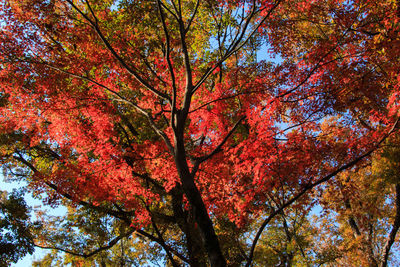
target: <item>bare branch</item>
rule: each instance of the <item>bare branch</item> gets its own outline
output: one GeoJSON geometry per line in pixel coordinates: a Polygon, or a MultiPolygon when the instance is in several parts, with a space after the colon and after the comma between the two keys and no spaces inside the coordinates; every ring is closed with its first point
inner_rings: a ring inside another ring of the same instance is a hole
{"type": "MultiPolygon", "coordinates": [[[[179,18],[178,20],[182,19],[182,15],[180,11],[180,8],[176,6],[175,2],[173,1],[175,0],[171,0],[172,5],[176,13],[179,18]]],[[[180,7],[180,2],[178,4],[180,7]]]]}
{"type": "Polygon", "coordinates": [[[182,112],[183,118],[182,122],[184,125],[185,119],[189,111],[191,101],[193,93],[193,84],[192,69],[190,61],[189,52],[187,47],[186,40],[184,23],[181,19],[179,22],[179,28],[181,43],[181,47],[183,55],[185,69],[186,77],[186,83],[184,97],[182,107],[183,114],[182,112]]]}

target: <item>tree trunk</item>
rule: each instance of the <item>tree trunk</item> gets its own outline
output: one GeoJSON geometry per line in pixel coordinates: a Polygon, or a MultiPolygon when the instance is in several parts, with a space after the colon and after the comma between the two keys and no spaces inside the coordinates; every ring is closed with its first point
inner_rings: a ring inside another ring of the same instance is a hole
{"type": "Polygon", "coordinates": [[[199,228],[205,249],[208,255],[209,261],[212,267],[222,267],[227,265],[224,257],[220,248],[219,242],[214,230],[213,225],[203,201],[200,193],[194,182],[194,178],[190,172],[189,167],[186,160],[186,156],[183,139],[183,132],[181,137],[176,137],[175,142],[175,161],[184,192],[193,210],[195,221],[199,228]]]}

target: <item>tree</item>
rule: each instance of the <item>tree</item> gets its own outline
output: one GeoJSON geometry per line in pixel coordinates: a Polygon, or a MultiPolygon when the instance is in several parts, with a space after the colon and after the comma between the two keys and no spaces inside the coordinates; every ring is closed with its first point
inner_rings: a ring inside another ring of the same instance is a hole
{"type": "Polygon", "coordinates": [[[1,99],[1,162],[6,174],[29,182],[30,189],[38,194],[46,191],[48,204],[56,205],[67,199],[79,206],[98,235],[102,232],[101,226],[89,218],[109,216],[121,226],[114,239],[101,241],[96,250],[88,238],[84,243],[94,251],[71,252],[86,258],[114,245],[134,233],[161,246],[170,265],[215,266],[252,264],[257,243],[264,229],[289,207],[305,207],[315,201],[314,189],[345,171],[366,163],[390,135],[397,134],[399,85],[398,80],[399,9],[396,1],[297,1],[267,0],[239,1],[160,1],[31,0],[17,1],[8,0],[1,3],[0,69],[1,99]],[[240,241],[237,234],[259,218],[264,218],[252,240],[240,241]],[[257,51],[266,46],[272,56],[280,56],[282,62],[257,60],[257,51]]]}
{"type": "Polygon", "coordinates": [[[325,206],[329,206],[328,210],[335,214],[336,218],[334,220],[338,226],[334,234],[342,239],[338,242],[338,247],[342,255],[341,263],[345,265],[351,263],[357,263],[364,266],[386,266],[390,255],[389,251],[395,243],[397,230],[400,226],[400,212],[399,208],[400,194],[398,182],[398,145],[392,145],[396,142],[387,142],[382,154],[375,154],[371,163],[358,169],[345,172],[338,177],[337,181],[324,193],[323,202],[325,206]]]}
{"type": "Polygon", "coordinates": [[[6,191],[1,191],[0,200],[0,209],[1,213],[0,218],[0,234],[1,238],[0,243],[0,253],[1,257],[0,262],[1,266],[8,266],[12,263],[16,263],[19,259],[29,253],[32,253],[34,249],[32,242],[33,237],[29,229],[34,226],[29,222],[28,207],[21,195],[21,192],[13,191],[9,196],[6,191]]]}

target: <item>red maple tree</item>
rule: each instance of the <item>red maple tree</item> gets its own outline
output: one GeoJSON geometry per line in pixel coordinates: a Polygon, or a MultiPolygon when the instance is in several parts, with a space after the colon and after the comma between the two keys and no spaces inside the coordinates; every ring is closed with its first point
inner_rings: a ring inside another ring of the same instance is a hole
{"type": "Polygon", "coordinates": [[[399,20],[398,3],[387,1],[298,0],[294,1],[138,1],[10,0],[1,2],[0,69],[1,102],[0,115],[2,139],[1,160],[4,168],[12,172],[22,167],[26,172],[31,189],[36,192],[50,192],[48,203],[56,202],[61,198],[71,199],[77,203],[109,214],[131,226],[130,234],[135,231],[162,246],[173,265],[178,266],[176,258],[195,266],[197,258],[205,255],[195,247],[202,246],[212,266],[225,266],[228,252],[222,251],[215,229],[215,220],[226,217],[240,229],[259,216],[266,216],[243,260],[250,267],[258,238],[270,220],[292,204],[313,202],[316,198],[310,192],[342,171],[366,162],[371,154],[396,130],[399,113],[399,20]],[[183,254],[170,247],[157,229],[157,220],[161,217],[181,229],[186,239],[186,250],[183,254]],[[257,53],[269,53],[281,60],[257,60],[257,53]],[[267,208],[264,203],[273,201],[274,206],[267,208]],[[146,232],[147,227],[152,227],[154,235],[146,232]],[[194,240],[198,232],[202,241],[194,240]]]}

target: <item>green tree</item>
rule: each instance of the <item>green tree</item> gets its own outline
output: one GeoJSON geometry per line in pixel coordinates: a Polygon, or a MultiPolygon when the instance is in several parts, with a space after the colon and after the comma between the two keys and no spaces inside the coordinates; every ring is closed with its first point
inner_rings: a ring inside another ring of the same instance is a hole
{"type": "Polygon", "coordinates": [[[0,194],[0,250],[0,266],[10,266],[11,264],[16,262],[27,254],[30,254],[34,252],[33,237],[30,230],[34,226],[29,219],[29,208],[24,200],[22,192],[14,191],[10,194],[5,191],[1,191],[0,194]]]}

